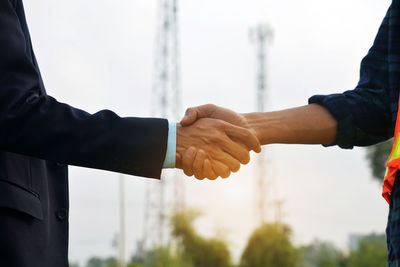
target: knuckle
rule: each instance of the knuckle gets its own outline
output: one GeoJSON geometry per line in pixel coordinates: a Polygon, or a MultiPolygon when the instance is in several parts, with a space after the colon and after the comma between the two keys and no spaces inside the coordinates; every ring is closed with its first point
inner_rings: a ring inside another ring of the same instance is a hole
{"type": "Polygon", "coordinates": [[[185,153],[182,159],[182,163],[185,165],[189,165],[193,160],[193,156],[188,154],[189,153],[185,153]]]}
{"type": "Polygon", "coordinates": [[[257,149],[259,147],[258,142],[257,140],[253,139],[253,137],[250,137],[246,140],[248,141],[244,144],[249,148],[247,149],[257,149]]]}
{"type": "Polygon", "coordinates": [[[242,134],[244,138],[245,138],[251,142],[255,140],[254,138],[255,138],[253,134],[250,130],[242,128],[241,131],[242,134]]]}
{"type": "Polygon", "coordinates": [[[219,144],[224,142],[225,140],[221,134],[216,134],[218,135],[213,135],[211,138],[213,142],[219,144]]]}
{"type": "Polygon", "coordinates": [[[201,149],[201,150],[198,151],[196,158],[196,160],[201,162],[202,164],[203,162],[206,158],[206,153],[205,151],[201,149]]]}
{"type": "Polygon", "coordinates": [[[210,104],[206,104],[205,107],[210,110],[211,108],[211,110],[216,108],[216,105],[209,103],[210,104]]]}

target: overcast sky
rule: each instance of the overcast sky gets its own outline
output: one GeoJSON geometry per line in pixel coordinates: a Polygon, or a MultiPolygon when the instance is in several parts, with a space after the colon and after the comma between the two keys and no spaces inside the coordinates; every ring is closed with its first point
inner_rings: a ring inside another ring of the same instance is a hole
{"type": "MultiPolygon", "coordinates": [[[[310,95],[335,93],[354,88],[358,80],[360,61],[368,50],[389,5],[390,0],[301,0],[262,1],[258,0],[180,0],[180,32],[183,96],[183,108],[206,103],[214,103],[242,112],[255,111],[255,50],[248,40],[248,29],[260,22],[268,22],[274,30],[274,40],[269,49],[268,72],[269,82],[269,111],[306,104],[310,95]]],[[[48,93],[61,101],[92,112],[107,108],[123,116],[150,116],[151,84],[157,2],[148,0],[125,0],[115,1],[93,0],[74,0],[64,1],[42,0],[25,2],[33,43],[48,93]]],[[[274,145],[268,149],[271,156],[267,165],[273,178],[275,195],[284,201],[284,221],[293,227],[295,244],[304,244],[316,238],[331,241],[342,248],[346,247],[349,233],[384,232],[389,207],[380,195],[381,186],[372,179],[365,157],[365,149],[342,150],[338,148],[324,148],[320,146],[274,145]]],[[[110,243],[118,229],[118,175],[114,173],[70,167],[70,260],[83,262],[92,255],[109,256],[116,254],[110,243]]],[[[254,161],[226,180],[210,181],[197,181],[193,178],[185,178],[187,202],[189,206],[201,209],[204,215],[196,222],[197,229],[206,236],[223,235],[231,242],[231,249],[236,259],[242,250],[248,236],[256,224],[254,199],[255,175],[254,161]]],[[[133,252],[137,241],[142,235],[145,179],[127,175],[127,238],[129,255],[133,252]]]]}

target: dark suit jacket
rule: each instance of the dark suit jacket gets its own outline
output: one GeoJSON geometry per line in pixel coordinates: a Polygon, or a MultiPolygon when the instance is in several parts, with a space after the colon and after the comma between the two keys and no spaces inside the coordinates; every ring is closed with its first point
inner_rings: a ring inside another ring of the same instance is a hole
{"type": "Polygon", "coordinates": [[[67,164],[113,171],[140,176],[159,178],[167,144],[168,124],[165,119],[122,118],[107,109],[93,115],[59,102],[46,93],[32,48],[21,0],[0,0],[0,190],[0,266],[9,267],[68,267],[68,187],[67,164]]]}

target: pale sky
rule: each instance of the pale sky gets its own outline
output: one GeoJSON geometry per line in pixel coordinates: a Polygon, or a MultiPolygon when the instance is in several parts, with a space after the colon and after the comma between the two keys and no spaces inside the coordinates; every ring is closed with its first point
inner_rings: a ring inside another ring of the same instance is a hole
{"type": "MultiPolygon", "coordinates": [[[[335,93],[354,88],[358,80],[360,61],[368,50],[389,5],[390,0],[302,0],[267,1],[255,0],[186,0],[180,2],[180,33],[183,98],[183,108],[212,102],[242,112],[255,111],[255,50],[248,40],[248,29],[261,22],[268,22],[274,30],[274,40],[269,49],[268,73],[269,81],[269,111],[306,104],[310,95],[335,93]]],[[[107,107],[122,116],[150,116],[152,66],[156,23],[156,1],[144,0],[105,1],[101,0],[72,0],[66,1],[42,0],[38,1],[25,1],[26,11],[35,50],[48,92],[59,100],[93,113],[107,107]]],[[[346,248],[349,233],[384,232],[389,207],[380,195],[381,186],[372,179],[365,157],[365,149],[344,150],[317,146],[287,145],[273,145],[268,148],[270,159],[267,165],[274,182],[274,194],[284,201],[284,221],[293,227],[295,244],[304,244],[316,238],[333,242],[341,248],[346,248]]],[[[70,259],[82,263],[92,255],[111,256],[116,254],[110,243],[118,229],[118,175],[110,172],[70,167],[70,259]]],[[[197,229],[207,237],[222,233],[230,241],[232,254],[237,258],[255,224],[255,160],[225,181],[200,181],[182,176],[186,183],[187,205],[203,210],[203,215],[196,223],[197,229]]],[[[128,254],[134,253],[136,242],[142,237],[145,179],[126,175],[128,254]]]]}

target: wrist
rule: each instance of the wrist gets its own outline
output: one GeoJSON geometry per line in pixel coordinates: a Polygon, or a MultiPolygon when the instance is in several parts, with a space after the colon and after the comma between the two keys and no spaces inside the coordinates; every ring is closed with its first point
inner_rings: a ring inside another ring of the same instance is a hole
{"type": "Polygon", "coordinates": [[[261,117],[259,113],[257,112],[253,112],[255,113],[247,113],[241,114],[246,120],[249,126],[253,131],[256,136],[262,145],[265,142],[262,142],[263,137],[261,133],[261,128],[260,117],[261,117]]]}
{"type": "Polygon", "coordinates": [[[276,123],[278,119],[273,117],[271,112],[253,112],[255,113],[250,113],[242,114],[247,121],[249,125],[249,127],[253,130],[261,145],[264,145],[274,143],[276,139],[276,137],[274,137],[274,129],[277,127],[274,127],[274,123],[276,123]]]}
{"type": "Polygon", "coordinates": [[[180,123],[177,123],[176,126],[176,136],[177,140],[176,147],[176,153],[180,154],[182,156],[188,148],[187,145],[187,138],[184,133],[185,129],[187,129],[187,127],[183,127],[180,123]]]}

